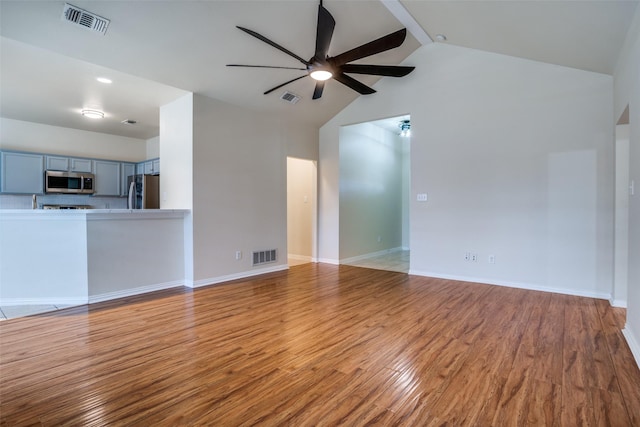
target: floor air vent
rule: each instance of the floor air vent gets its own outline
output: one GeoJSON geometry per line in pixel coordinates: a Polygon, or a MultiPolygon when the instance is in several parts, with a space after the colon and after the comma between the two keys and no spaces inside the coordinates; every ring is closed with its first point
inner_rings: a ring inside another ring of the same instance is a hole
{"type": "Polygon", "coordinates": [[[284,92],[280,98],[281,99],[290,103],[295,104],[300,100],[299,96],[293,93],[287,91],[285,92],[284,92]]]}
{"type": "Polygon", "coordinates": [[[270,250],[260,251],[253,251],[253,265],[259,265],[267,263],[271,263],[276,261],[276,252],[275,248],[270,250]]]}
{"type": "Polygon", "coordinates": [[[110,21],[92,13],[67,3],[64,6],[62,16],[62,20],[85,28],[103,35],[106,33],[110,21]]]}

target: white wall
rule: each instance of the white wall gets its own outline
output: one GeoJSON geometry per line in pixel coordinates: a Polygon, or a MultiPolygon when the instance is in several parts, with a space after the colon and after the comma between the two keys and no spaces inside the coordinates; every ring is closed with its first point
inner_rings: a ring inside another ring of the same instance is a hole
{"type": "Polygon", "coordinates": [[[286,266],[286,145],[281,137],[278,123],[263,114],[246,110],[203,96],[194,95],[193,182],[194,279],[197,284],[206,284],[253,269],[251,253],[259,250],[276,249],[279,255],[276,265],[286,266]],[[235,251],[242,251],[243,258],[235,261],[235,251]]]}
{"type": "Polygon", "coordinates": [[[193,286],[194,278],[193,250],[194,252],[193,234],[193,176],[193,94],[189,93],[160,108],[160,123],[159,152],[161,160],[160,189],[160,209],[189,209],[189,213],[185,215],[183,232],[184,266],[184,277],[186,286],[193,286]]]}
{"type": "Polygon", "coordinates": [[[160,157],[160,140],[159,136],[157,136],[146,140],[146,159],[152,159],[160,157]]]}
{"type": "Polygon", "coordinates": [[[136,162],[146,160],[146,140],[131,138],[100,133],[22,121],[4,118],[0,118],[0,149],[58,154],[68,156],[85,157],[136,162]]]}
{"type": "MultiPolygon", "coordinates": [[[[244,109],[200,95],[193,95],[192,187],[193,285],[199,286],[286,267],[286,159],[290,146],[300,146],[300,152],[312,153],[317,129],[296,127],[289,129],[287,120],[250,110],[244,109]],[[276,249],[279,255],[276,263],[257,267],[252,266],[252,251],[276,249]],[[235,259],[236,250],[244,254],[240,260],[235,259]]],[[[165,136],[161,122],[160,146],[161,157],[165,158],[165,136]]],[[[163,162],[161,179],[166,178],[165,169],[167,162],[163,162]]]]}
{"type": "Polygon", "coordinates": [[[183,230],[183,214],[179,212],[173,215],[167,212],[161,214],[138,212],[134,215],[127,213],[110,212],[103,215],[97,214],[87,215],[86,229],[87,251],[85,256],[88,260],[88,295],[91,302],[183,285],[184,281],[183,230]]]}
{"type": "Polygon", "coordinates": [[[161,209],[192,209],[193,203],[193,94],[190,93],[160,108],[160,135],[159,154],[162,162],[160,178],[161,198],[161,209]]]}
{"type": "Polygon", "coordinates": [[[410,246],[410,199],[411,191],[410,184],[411,186],[410,151],[410,138],[402,138],[402,148],[403,152],[402,157],[402,218],[402,246],[403,250],[409,250],[410,246]]]}
{"type": "Polygon", "coordinates": [[[623,307],[627,307],[628,269],[629,219],[629,125],[616,125],[615,158],[615,232],[614,239],[615,243],[614,254],[614,284],[611,302],[613,306],[623,307]]]}
{"type": "Polygon", "coordinates": [[[629,259],[627,301],[627,321],[624,332],[636,360],[640,366],[640,261],[640,206],[640,8],[636,12],[622,50],[621,56],[614,75],[614,111],[611,118],[615,123],[627,106],[629,107],[629,175],[636,185],[635,195],[629,197],[629,248],[628,255],[629,259]]]}
{"type": "Polygon", "coordinates": [[[3,211],[0,217],[0,304],[5,305],[30,304],[85,304],[87,300],[87,248],[86,223],[84,213],[69,211],[39,211],[16,212],[3,211]]]}
{"type": "Polygon", "coordinates": [[[431,44],[416,51],[404,63],[418,66],[413,73],[402,79],[382,79],[376,86],[378,94],[360,97],[323,127],[320,132],[320,259],[337,259],[339,245],[338,148],[340,126],[409,113],[412,121],[411,156],[411,272],[417,274],[454,278],[607,298],[611,295],[613,271],[613,170],[612,77],[604,75],[443,44],[431,44]],[[463,260],[465,251],[477,252],[480,260],[476,263],[463,260]],[[418,204],[415,200],[416,193],[428,193],[428,202],[418,204]],[[496,264],[488,264],[488,255],[495,255],[496,264]]]}
{"type": "Polygon", "coordinates": [[[400,137],[378,126],[368,123],[341,127],[339,136],[340,188],[340,240],[339,255],[341,260],[368,255],[402,246],[402,141],[400,137]]]}
{"type": "Polygon", "coordinates": [[[313,253],[313,234],[315,202],[316,167],[313,161],[309,160],[287,157],[287,248],[288,256],[295,259],[312,261],[313,253]]]}

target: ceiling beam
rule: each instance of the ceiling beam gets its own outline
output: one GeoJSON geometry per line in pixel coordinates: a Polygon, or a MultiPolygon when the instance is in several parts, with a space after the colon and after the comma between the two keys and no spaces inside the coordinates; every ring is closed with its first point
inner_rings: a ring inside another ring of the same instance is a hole
{"type": "Polygon", "coordinates": [[[401,3],[400,0],[380,0],[381,2],[400,22],[422,45],[425,45],[433,42],[433,41],[423,28],[418,23],[401,3]]]}

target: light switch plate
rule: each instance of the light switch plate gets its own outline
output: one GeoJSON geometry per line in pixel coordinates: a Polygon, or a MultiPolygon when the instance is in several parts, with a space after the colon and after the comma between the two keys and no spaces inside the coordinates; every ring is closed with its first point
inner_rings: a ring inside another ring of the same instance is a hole
{"type": "Polygon", "coordinates": [[[428,197],[427,193],[421,193],[417,194],[417,201],[420,202],[426,202],[428,199],[428,197]]]}

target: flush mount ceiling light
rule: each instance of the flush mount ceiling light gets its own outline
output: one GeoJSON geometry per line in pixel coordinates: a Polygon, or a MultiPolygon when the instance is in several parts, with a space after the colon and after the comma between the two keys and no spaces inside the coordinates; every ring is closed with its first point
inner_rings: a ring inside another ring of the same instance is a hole
{"type": "Polygon", "coordinates": [[[107,84],[111,84],[112,82],[112,80],[108,78],[104,77],[100,77],[96,78],[96,80],[101,83],[107,84]]]}
{"type": "Polygon", "coordinates": [[[443,34],[438,34],[435,36],[436,40],[437,40],[442,42],[447,40],[447,37],[443,34]]]}
{"type": "Polygon", "coordinates": [[[401,131],[399,135],[402,137],[409,137],[411,134],[410,128],[411,128],[410,120],[402,120],[399,124],[401,131]]]}
{"type": "Polygon", "coordinates": [[[82,109],[81,114],[85,117],[93,119],[100,119],[104,118],[104,114],[102,111],[89,109],[82,109]]]}

